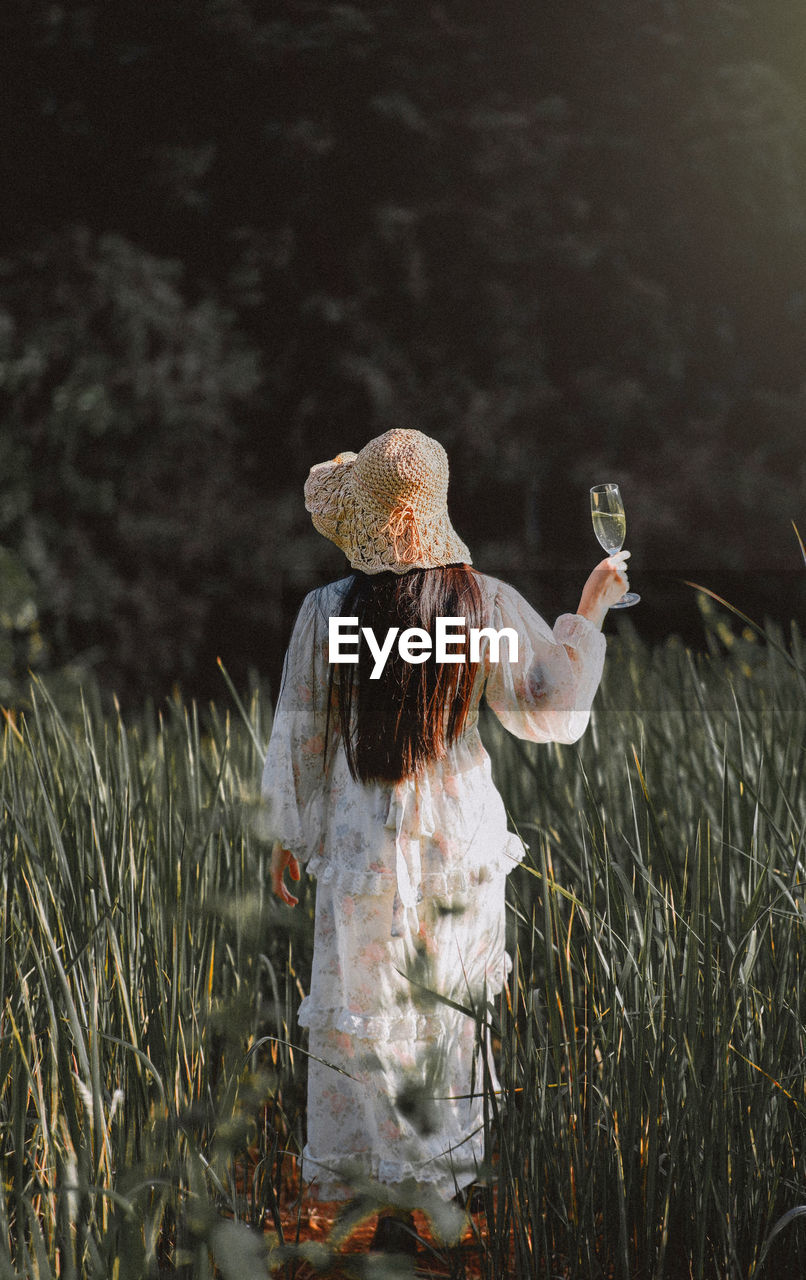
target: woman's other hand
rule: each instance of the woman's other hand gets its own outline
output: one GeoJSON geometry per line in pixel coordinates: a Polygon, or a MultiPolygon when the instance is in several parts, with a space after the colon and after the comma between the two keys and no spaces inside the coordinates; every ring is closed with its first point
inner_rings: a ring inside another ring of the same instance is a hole
{"type": "Polygon", "coordinates": [[[630,556],[630,551],[622,550],[600,562],[592,572],[584,586],[577,612],[586,617],[597,626],[601,627],[608,610],[628,589],[629,585],[626,569],[626,561],[630,556]]]}
{"type": "Polygon", "coordinates": [[[284,881],[284,873],[287,867],[291,879],[298,882],[300,878],[300,867],[298,861],[290,851],[283,848],[279,842],[275,842],[271,857],[271,880],[273,892],[286,904],[292,907],[298,904],[298,898],[291,894],[284,881]]]}

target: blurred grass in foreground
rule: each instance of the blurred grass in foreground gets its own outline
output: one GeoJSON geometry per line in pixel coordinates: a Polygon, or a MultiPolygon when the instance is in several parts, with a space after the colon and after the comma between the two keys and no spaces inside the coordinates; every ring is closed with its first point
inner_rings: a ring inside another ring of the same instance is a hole
{"type": "MultiPolygon", "coordinates": [[[[483,1276],[722,1280],[802,1274],[806,1268],[806,1137],[803,854],[806,837],[806,665],[801,637],[737,632],[712,605],[711,655],[697,658],[674,641],[650,652],[629,634],[613,639],[590,730],[576,747],[536,747],[513,740],[488,716],[483,727],[499,787],[531,854],[509,882],[514,972],[503,997],[474,1014],[498,1046],[502,1093],[486,1098],[490,1190],[475,1229],[483,1276]]],[[[306,987],[312,937],[312,885],[293,914],[273,903],[268,882],[269,838],[256,793],[271,714],[259,692],[234,713],[173,703],[133,724],[102,715],[90,690],[82,714],[64,717],[40,685],[26,716],[7,716],[2,748],[2,858],[0,980],[0,1277],[206,1277],[217,1271],[229,1280],[327,1269],[333,1250],[284,1238],[281,1220],[304,1130],[305,1054],[294,1011],[306,987]]],[[[384,1193],[364,1186],[331,1242],[333,1247],[384,1193]]],[[[367,1256],[353,1259],[354,1275],[407,1276],[411,1268],[367,1256]]],[[[445,1251],[451,1275],[465,1275],[464,1254],[445,1251]]],[[[447,1238],[455,1226],[426,1203],[447,1238]]]]}

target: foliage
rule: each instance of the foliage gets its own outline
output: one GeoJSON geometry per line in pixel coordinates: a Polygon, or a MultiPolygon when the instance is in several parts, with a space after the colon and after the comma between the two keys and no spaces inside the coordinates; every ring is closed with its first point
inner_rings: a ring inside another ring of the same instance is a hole
{"type": "Polygon", "coordinates": [[[51,236],[29,255],[5,267],[5,310],[0,313],[2,390],[6,431],[0,487],[0,538],[12,544],[37,584],[42,616],[55,661],[76,657],[103,676],[113,673],[126,692],[146,669],[159,687],[193,674],[215,631],[217,610],[230,606],[251,530],[233,504],[240,436],[239,417],[256,382],[255,358],[233,331],[232,316],[208,299],[191,305],[182,295],[180,266],[148,256],[119,237],[72,232],[51,236]]]}
{"type": "MultiPolygon", "coordinates": [[[[806,1253],[802,1222],[804,943],[802,863],[806,833],[806,652],[800,632],[759,639],[720,618],[711,656],[697,658],[676,641],[652,651],[634,639],[614,643],[589,731],[577,747],[533,747],[506,736],[492,719],[483,727],[500,788],[531,853],[509,884],[515,969],[503,998],[473,1014],[499,1045],[502,1096],[485,1087],[490,1179],[478,1248],[485,1277],[616,1274],[621,1280],[738,1280],[764,1274],[801,1274],[806,1253]]],[[[312,888],[292,914],[269,899],[268,855],[271,821],[257,803],[256,786],[270,722],[265,700],[256,692],[236,720],[213,704],[206,713],[175,698],[159,716],[106,719],[88,687],[83,717],[65,719],[40,685],[27,715],[6,718],[0,775],[3,805],[0,982],[0,1273],[87,1276],[211,1275],[212,1262],[241,1280],[267,1275],[269,1265],[326,1267],[351,1224],[378,1201],[378,1188],[356,1187],[356,1202],[328,1246],[298,1246],[283,1237],[279,1210],[303,1126],[305,1060],[294,1012],[307,983],[312,931],[312,888]]]]}
{"type": "Polygon", "coordinates": [[[152,7],[133,0],[7,0],[0,59],[17,145],[1,161],[19,216],[5,228],[9,362],[3,423],[0,534],[32,572],[54,660],[83,656],[121,685],[163,694],[171,677],[208,690],[219,650],[242,678],[285,633],[301,594],[344,563],[309,527],[300,496],[307,467],[392,425],[417,425],[443,439],[452,457],[454,519],[482,568],[512,580],[551,613],[566,608],[595,552],[584,503],[587,486],[605,476],[624,485],[635,569],[658,577],[643,614],[647,636],[678,627],[699,637],[696,615],[673,578],[707,569],[715,589],[740,593],[754,613],[786,620],[804,604],[788,522],[801,521],[806,183],[801,15],[789,0],[660,4],[626,0],[523,5],[522,0],[328,4],[317,0],[175,0],[152,7]],[[49,409],[43,411],[32,365],[44,364],[49,409]],[[50,449],[30,448],[28,435],[45,430],[50,449]]]}
{"type": "Polygon", "coordinates": [[[43,645],[39,630],[35,584],[18,556],[0,546],[0,697],[5,702],[16,701],[19,696],[19,681],[25,678],[25,670],[36,666],[42,655],[43,645]]]}

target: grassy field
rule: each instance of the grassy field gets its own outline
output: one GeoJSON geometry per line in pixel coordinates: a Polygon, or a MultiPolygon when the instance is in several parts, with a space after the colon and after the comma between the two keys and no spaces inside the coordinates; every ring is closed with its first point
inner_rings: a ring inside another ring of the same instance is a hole
{"type": "MultiPolygon", "coordinates": [[[[806,658],[799,634],[753,638],[715,619],[710,656],[695,656],[673,641],[653,651],[628,638],[613,640],[589,732],[575,747],[536,747],[513,740],[489,717],[482,727],[507,808],[531,852],[510,881],[513,975],[503,997],[475,1014],[499,1046],[502,1093],[486,1092],[489,1181],[485,1212],[476,1219],[476,1275],[636,1280],[787,1278],[806,1275],[806,907],[803,891],[806,832],[806,658]]],[[[327,1272],[338,1246],[299,1244],[288,1227],[295,1163],[304,1132],[305,1041],[294,1020],[310,963],[313,886],[293,913],[275,904],[268,886],[269,837],[256,788],[270,725],[269,701],[256,692],[243,708],[223,683],[220,705],[201,709],[175,701],[135,722],[102,714],[93,694],[78,714],[63,715],[40,685],[26,714],[7,715],[2,746],[2,885],[0,900],[0,1277],[213,1277],[237,1280],[327,1272]]],[[[356,1255],[352,1275],[407,1276],[411,1269],[356,1255]]],[[[465,1276],[468,1254],[445,1247],[448,1274],[465,1276]]]]}

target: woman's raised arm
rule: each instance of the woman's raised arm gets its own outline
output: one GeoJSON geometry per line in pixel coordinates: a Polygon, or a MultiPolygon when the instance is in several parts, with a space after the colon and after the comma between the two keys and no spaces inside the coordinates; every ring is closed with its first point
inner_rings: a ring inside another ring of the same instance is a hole
{"type": "Polygon", "coordinates": [[[552,629],[516,589],[502,582],[495,597],[493,628],[511,627],[518,635],[518,656],[514,660],[504,639],[499,646],[499,662],[490,662],[485,691],[486,701],[503,725],[516,736],[530,741],[571,743],[578,739],[588,725],[591,705],[601,679],[606,645],[599,627],[606,611],[606,602],[616,600],[624,588],[625,576],[621,568],[610,567],[606,561],[588,578],[578,613],[561,615],[552,629]]]}

